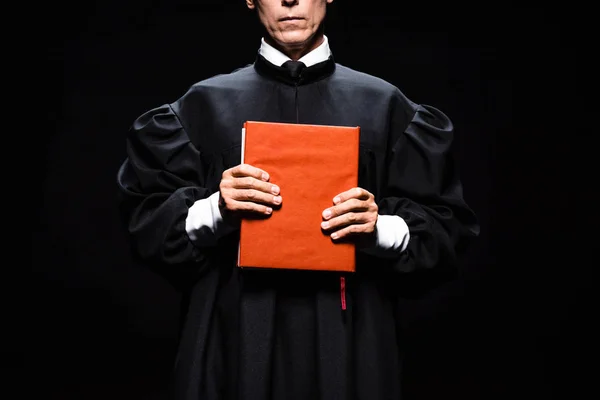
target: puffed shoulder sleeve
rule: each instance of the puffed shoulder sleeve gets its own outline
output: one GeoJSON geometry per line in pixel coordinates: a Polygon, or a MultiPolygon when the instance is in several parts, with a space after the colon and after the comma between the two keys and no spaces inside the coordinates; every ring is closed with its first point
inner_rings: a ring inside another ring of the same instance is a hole
{"type": "Polygon", "coordinates": [[[164,105],[149,111],[138,117],[131,126],[126,141],[127,157],[120,167],[117,177],[120,201],[120,207],[135,253],[145,261],[172,264],[177,264],[198,261],[202,256],[199,249],[194,246],[185,231],[185,220],[189,209],[196,200],[208,197],[209,192],[205,185],[200,152],[191,142],[178,116],[170,105],[164,105]]]}
{"type": "Polygon", "coordinates": [[[386,193],[379,202],[380,214],[398,215],[405,221],[409,229],[410,239],[407,248],[393,262],[393,268],[399,272],[425,271],[439,269],[455,269],[458,257],[465,246],[473,238],[479,235],[479,225],[474,213],[464,200],[462,185],[451,153],[454,133],[453,124],[446,115],[434,107],[423,105],[412,105],[408,112],[404,109],[395,113],[392,117],[391,126],[393,133],[387,159],[386,193]]]}

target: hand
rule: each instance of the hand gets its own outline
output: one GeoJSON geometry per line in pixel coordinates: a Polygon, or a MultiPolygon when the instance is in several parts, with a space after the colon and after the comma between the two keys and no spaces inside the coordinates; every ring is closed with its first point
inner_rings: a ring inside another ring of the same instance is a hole
{"type": "Polygon", "coordinates": [[[366,190],[361,188],[353,188],[338,195],[333,200],[334,206],[325,209],[322,214],[324,220],[321,224],[322,229],[331,233],[331,238],[335,240],[346,239],[351,239],[368,242],[375,238],[375,229],[378,216],[378,207],[372,194],[366,190]]]}
{"type": "Polygon", "coordinates": [[[221,181],[219,187],[220,194],[219,201],[219,207],[224,220],[237,220],[242,217],[261,216],[266,217],[272,214],[273,207],[281,205],[282,200],[279,187],[269,182],[270,177],[268,173],[256,167],[246,164],[241,164],[223,172],[221,181]]]}

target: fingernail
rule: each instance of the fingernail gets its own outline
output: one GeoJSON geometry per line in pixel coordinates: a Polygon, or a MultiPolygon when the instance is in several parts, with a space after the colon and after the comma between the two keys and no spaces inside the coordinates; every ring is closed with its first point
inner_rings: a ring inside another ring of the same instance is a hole
{"type": "Polygon", "coordinates": [[[329,227],[329,223],[326,221],[325,221],[321,223],[321,227],[324,229],[327,229],[329,227]]]}
{"type": "Polygon", "coordinates": [[[334,204],[338,204],[341,200],[340,197],[335,197],[333,200],[334,204]]]}
{"type": "Polygon", "coordinates": [[[276,204],[280,204],[282,199],[281,196],[274,196],[273,201],[276,204]]]}
{"type": "Polygon", "coordinates": [[[331,211],[329,210],[325,210],[323,213],[324,218],[329,218],[331,215],[331,211]]]}
{"type": "Polygon", "coordinates": [[[271,189],[273,194],[275,194],[275,195],[279,194],[280,189],[277,185],[273,185],[271,189]]]}
{"type": "Polygon", "coordinates": [[[268,174],[264,173],[262,174],[262,178],[264,181],[268,181],[269,177],[268,174]]]}

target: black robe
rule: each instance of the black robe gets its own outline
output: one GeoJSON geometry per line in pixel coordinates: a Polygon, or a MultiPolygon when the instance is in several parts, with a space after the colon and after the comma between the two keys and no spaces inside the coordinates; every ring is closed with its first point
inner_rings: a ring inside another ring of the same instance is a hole
{"type": "Polygon", "coordinates": [[[299,79],[292,78],[286,69],[273,65],[258,54],[255,64],[196,83],[179,99],[144,113],[134,122],[127,139],[128,156],[118,173],[122,208],[135,253],[181,289],[184,294],[184,318],[174,370],[174,399],[189,400],[244,399],[359,399],[372,400],[401,398],[402,335],[397,323],[399,299],[454,271],[462,246],[479,232],[476,218],[463,199],[461,184],[450,159],[454,125],[443,113],[432,107],[412,103],[393,84],[335,63],[333,58],[303,70],[299,79]],[[357,272],[346,277],[346,310],[341,309],[339,273],[307,271],[243,270],[236,267],[238,234],[234,232],[205,247],[193,245],[184,229],[189,206],[217,191],[223,171],[240,163],[241,128],[246,120],[356,126],[361,128],[359,185],[374,194],[381,214],[401,216],[410,228],[410,242],[406,251],[394,258],[382,258],[357,250],[357,272]]]}

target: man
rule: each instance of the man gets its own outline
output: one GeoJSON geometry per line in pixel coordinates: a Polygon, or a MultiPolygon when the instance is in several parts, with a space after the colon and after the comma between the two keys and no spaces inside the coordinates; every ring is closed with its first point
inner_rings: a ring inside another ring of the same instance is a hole
{"type": "Polygon", "coordinates": [[[406,295],[413,278],[453,270],[464,241],[479,234],[476,219],[462,197],[462,187],[449,158],[454,127],[446,116],[436,109],[412,103],[394,85],[335,63],[323,27],[328,0],[245,0],[249,9],[255,10],[266,32],[253,65],[199,82],[177,101],[146,112],[134,122],[127,140],[128,157],[117,174],[129,231],[137,254],[169,276],[178,276],[186,298],[185,319],[174,371],[175,399],[400,399],[402,339],[397,326],[398,299],[406,295]],[[269,215],[274,207],[285,203],[285,195],[265,172],[251,165],[240,165],[241,128],[246,120],[352,126],[361,126],[359,187],[346,190],[323,213],[323,227],[334,240],[357,240],[357,272],[347,277],[347,309],[341,310],[339,274],[315,271],[267,270],[245,270],[236,267],[239,222],[248,212],[269,215]]]}

